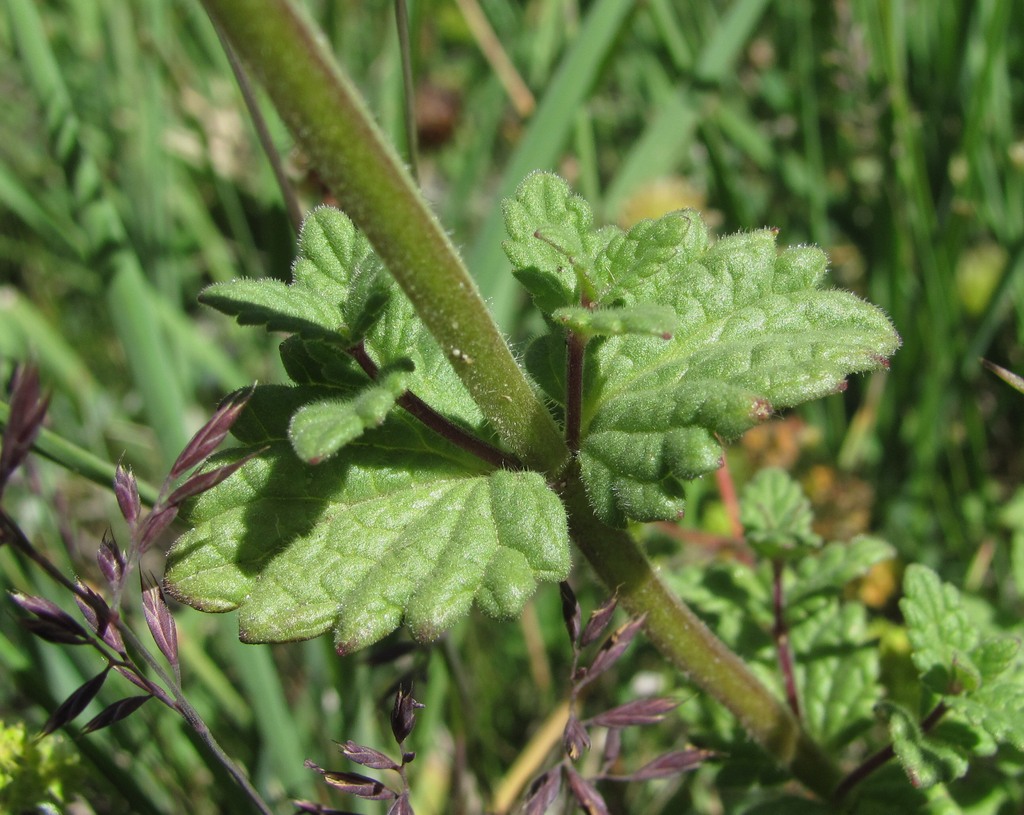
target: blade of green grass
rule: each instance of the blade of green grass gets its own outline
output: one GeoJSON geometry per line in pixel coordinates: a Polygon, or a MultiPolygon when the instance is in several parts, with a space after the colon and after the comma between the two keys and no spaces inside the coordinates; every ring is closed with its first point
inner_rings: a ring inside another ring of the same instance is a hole
{"type": "Polygon", "coordinates": [[[75,197],[76,217],[84,224],[91,243],[88,253],[97,265],[105,268],[110,275],[108,298],[111,320],[120,337],[135,381],[142,393],[149,419],[160,443],[163,456],[169,465],[188,440],[182,419],[184,404],[183,396],[170,375],[171,361],[151,307],[152,292],[145,279],[140,262],[130,246],[124,226],[110,198],[105,195],[101,172],[79,139],[79,124],[36,7],[30,0],[12,0],[8,5],[9,18],[29,80],[46,111],[53,151],[61,163],[75,197]]]}

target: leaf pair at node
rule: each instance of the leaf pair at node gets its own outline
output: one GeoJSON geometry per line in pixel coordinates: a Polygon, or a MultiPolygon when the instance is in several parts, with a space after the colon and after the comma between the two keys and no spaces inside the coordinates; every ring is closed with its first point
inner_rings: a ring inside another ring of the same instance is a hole
{"type": "MultiPolygon", "coordinates": [[[[343,652],[371,644],[405,621],[419,639],[435,637],[476,603],[493,614],[515,616],[539,580],[563,580],[569,569],[567,522],[563,505],[548,485],[563,474],[526,472],[493,441],[495,436],[442,351],[350,220],[334,209],[313,211],[303,228],[292,281],[242,280],[211,286],[200,299],[246,323],[291,333],[280,351],[293,387],[260,386],[234,432],[244,446],[225,462],[263,448],[234,478],[197,500],[188,519],[195,525],[171,551],[166,582],[176,598],[209,612],[240,609],[241,636],[250,642],[309,638],[330,629],[343,652]]],[[[510,238],[505,246],[516,273],[550,323],[551,331],[528,347],[525,364],[566,422],[566,440],[575,450],[594,512],[608,524],[675,518],[683,511],[683,483],[719,467],[722,443],[785,407],[837,390],[848,374],[880,366],[899,343],[885,315],[849,294],[819,289],[827,261],[817,248],[778,250],[769,229],[712,243],[695,212],[677,212],[630,228],[594,228],[590,207],[556,176],[537,172],[525,180],[504,210],[510,238]]]]}
{"type": "Polygon", "coordinates": [[[564,579],[569,567],[567,523],[562,505],[540,474],[498,468],[449,439],[462,436],[490,450],[491,433],[445,356],[349,219],[337,210],[322,207],[311,214],[303,227],[291,285],[274,280],[244,280],[210,286],[200,299],[246,323],[292,333],[281,345],[281,357],[294,386],[257,386],[248,409],[233,430],[243,447],[224,455],[228,461],[262,448],[229,483],[195,501],[190,517],[193,527],[171,551],[166,579],[174,596],[207,612],[240,609],[240,637],[252,642],[306,639],[332,629],[339,651],[350,652],[380,639],[405,622],[419,640],[432,639],[454,624],[475,603],[493,616],[516,616],[539,581],[564,579]],[[447,436],[434,432],[412,414],[434,422],[447,436]]]}

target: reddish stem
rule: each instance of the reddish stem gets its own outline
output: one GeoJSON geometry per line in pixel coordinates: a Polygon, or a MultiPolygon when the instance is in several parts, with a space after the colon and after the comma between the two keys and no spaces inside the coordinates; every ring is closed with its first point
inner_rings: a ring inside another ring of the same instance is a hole
{"type": "Polygon", "coordinates": [[[735,485],[730,472],[727,459],[723,451],[722,464],[715,472],[716,480],[721,498],[729,520],[733,538],[740,539],[744,537],[743,528],[740,515],[740,507],[735,485]]]}
{"type": "MultiPolygon", "coordinates": [[[[870,756],[853,770],[839,783],[833,795],[833,802],[837,804],[843,801],[850,791],[874,772],[883,766],[895,756],[894,748],[891,743],[870,756]]],[[[939,702],[936,706],[922,721],[920,725],[922,732],[926,733],[933,729],[949,709],[944,702],[939,702]]]]}
{"type": "MultiPolygon", "coordinates": [[[[521,470],[525,467],[518,458],[511,454],[489,444],[458,426],[431,407],[410,391],[406,391],[397,401],[398,405],[427,427],[452,443],[497,468],[513,470],[521,470]]],[[[371,379],[376,380],[379,374],[379,368],[374,360],[368,354],[363,343],[347,349],[349,353],[371,379]]]]}
{"type": "Polygon", "coordinates": [[[796,718],[801,720],[801,713],[799,699],[796,684],[793,660],[789,640],[788,627],[786,623],[784,613],[783,576],[784,564],[782,560],[778,559],[772,561],[773,573],[773,606],[774,618],[773,635],[775,642],[780,670],[784,683],[787,701],[796,718]]]}
{"type": "Polygon", "coordinates": [[[584,355],[587,340],[576,332],[568,331],[567,336],[565,440],[569,450],[575,453],[579,450],[581,438],[584,355]]]}

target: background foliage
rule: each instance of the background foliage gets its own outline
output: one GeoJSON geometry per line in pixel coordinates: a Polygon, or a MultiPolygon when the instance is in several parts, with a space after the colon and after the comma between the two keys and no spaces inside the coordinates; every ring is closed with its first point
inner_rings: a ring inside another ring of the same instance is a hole
{"type": "MultiPolygon", "coordinates": [[[[536,101],[529,116],[516,111],[457,4],[412,5],[423,184],[508,333],[522,340],[532,329],[502,253],[500,200],[533,168],[557,168],[592,203],[599,219],[625,224],[681,206],[699,207],[720,234],[768,225],[778,227],[782,244],[817,242],[831,255],[834,281],[884,306],[905,341],[889,372],[852,382],[849,390],[748,438],[728,455],[738,480],[769,462],[801,478],[829,540],[872,529],[893,543],[899,556],[859,587],[883,637],[882,668],[898,696],[901,666],[895,590],[903,563],[918,560],[992,605],[989,615],[1006,624],[1019,617],[1024,589],[1024,526],[1012,500],[1021,478],[1021,398],[979,367],[979,355],[1020,371],[1024,264],[1024,37],[1011,22],[1024,14],[1020,0],[931,3],[844,2],[552,0],[489,0],[482,7],[536,101]]],[[[223,393],[253,381],[279,381],[275,341],[195,305],[200,287],[240,275],[288,277],[294,234],[213,30],[197,2],[33,3],[11,1],[0,20],[0,91],[6,101],[0,137],[0,364],[33,356],[54,392],[51,427],[104,461],[129,461],[141,478],[156,480],[223,393]]],[[[268,795],[314,796],[316,780],[301,764],[330,754],[332,737],[382,744],[380,705],[401,665],[335,658],[327,639],[279,648],[248,648],[236,642],[236,620],[184,612],[177,618],[190,697],[268,795]]],[[[437,747],[413,768],[417,811],[442,811],[453,787],[470,783],[478,800],[489,800],[538,719],[562,697],[566,660],[557,595],[541,592],[520,628],[475,616],[419,662],[430,672],[417,737],[437,747]]],[[[204,759],[180,722],[148,709],[115,728],[76,742],[96,771],[80,783],[96,811],[173,812],[183,795],[214,812],[232,811],[233,789],[204,759]]],[[[88,576],[101,533],[117,514],[110,494],[42,461],[14,496],[20,519],[68,570],[88,576]]],[[[391,2],[309,3],[387,131],[404,145],[400,69],[391,2]]],[[[26,716],[34,725],[97,668],[87,659],[37,642],[1,615],[0,663],[13,679],[0,690],[0,717],[38,701],[26,716]]],[[[715,487],[703,480],[692,485],[685,521],[645,532],[665,566],[684,569],[714,556],[701,542],[727,530],[715,487]]],[[[681,789],[637,789],[647,812],[730,809],[726,782],[707,767],[681,789]]],[[[621,668],[621,681],[592,692],[626,696],[629,681],[676,687],[641,647],[621,668]]],[[[320,187],[267,107],[272,133],[309,205],[322,199],[320,187]]],[[[0,551],[3,587],[45,593],[5,549],[0,551]]],[[[656,755],[665,732],[634,749],[656,755]]]]}

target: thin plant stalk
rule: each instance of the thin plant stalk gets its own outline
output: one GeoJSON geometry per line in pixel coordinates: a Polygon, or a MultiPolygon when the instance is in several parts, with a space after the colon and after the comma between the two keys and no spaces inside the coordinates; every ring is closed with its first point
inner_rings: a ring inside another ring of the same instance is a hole
{"type": "Polygon", "coordinates": [[[282,196],[295,235],[300,234],[303,218],[303,211],[294,187],[287,175],[281,155],[273,141],[266,120],[261,111],[255,93],[243,67],[219,27],[215,26],[217,34],[243,98],[248,113],[256,131],[257,137],[267,157],[282,196]]]}

